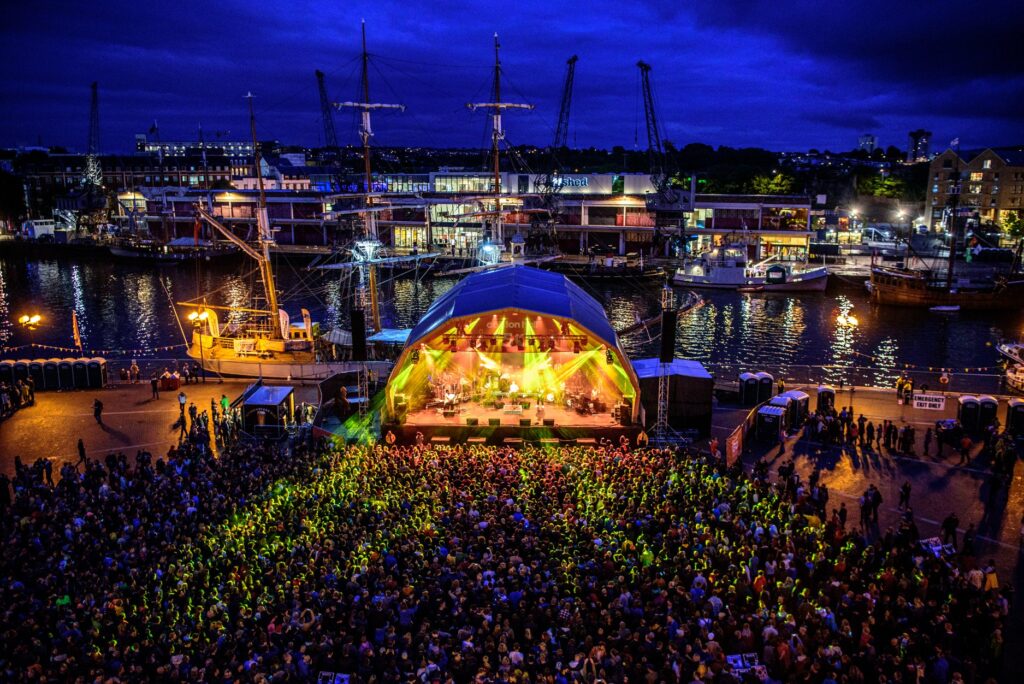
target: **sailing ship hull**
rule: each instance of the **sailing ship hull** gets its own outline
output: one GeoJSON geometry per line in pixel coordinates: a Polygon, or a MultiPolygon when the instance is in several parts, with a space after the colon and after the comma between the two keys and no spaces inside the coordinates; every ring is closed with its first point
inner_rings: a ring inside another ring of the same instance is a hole
{"type": "Polygon", "coordinates": [[[958,306],[963,310],[996,310],[1019,309],[1024,307],[1024,280],[1015,280],[984,288],[965,288],[949,290],[940,285],[931,283],[921,277],[872,271],[870,293],[873,302],[885,305],[928,308],[939,306],[958,306]]]}
{"type": "MultiPolygon", "coordinates": [[[[321,381],[339,373],[356,372],[362,367],[363,363],[350,361],[344,362],[327,362],[295,363],[261,359],[198,359],[190,353],[191,357],[198,361],[207,372],[223,376],[294,381],[321,381]]],[[[383,361],[367,361],[365,366],[380,377],[384,377],[390,371],[391,363],[383,361]]]]}

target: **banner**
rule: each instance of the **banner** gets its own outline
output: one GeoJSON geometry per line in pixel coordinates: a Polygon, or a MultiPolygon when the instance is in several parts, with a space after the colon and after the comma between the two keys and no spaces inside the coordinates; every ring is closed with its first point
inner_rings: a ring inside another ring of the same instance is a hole
{"type": "Polygon", "coordinates": [[[726,463],[731,466],[739,459],[742,453],[743,433],[744,425],[740,424],[726,439],[726,463]]]}

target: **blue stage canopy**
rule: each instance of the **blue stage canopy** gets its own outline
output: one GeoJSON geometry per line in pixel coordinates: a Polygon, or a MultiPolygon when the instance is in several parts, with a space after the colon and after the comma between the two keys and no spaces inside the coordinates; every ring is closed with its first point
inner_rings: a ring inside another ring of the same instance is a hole
{"type": "Polygon", "coordinates": [[[451,319],[482,314],[503,309],[513,309],[576,321],[610,347],[617,347],[617,337],[601,305],[577,285],[562,275],[526,266],[515,266],[472,274],[466,277],[435,301],[408,337],[408,346],[413,345],[422,340],[438,327],[451,319]]]}

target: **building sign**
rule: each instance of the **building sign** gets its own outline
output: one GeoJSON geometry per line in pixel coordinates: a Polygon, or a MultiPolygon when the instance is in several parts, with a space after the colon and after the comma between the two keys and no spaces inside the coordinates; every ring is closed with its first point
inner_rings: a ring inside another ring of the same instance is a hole
{"type": "Polygon", "coordinates": [[[934,410],[941,411],[945,410],[945,404],[946,396],[939,394],[915,394],[913,397],[913,408],[918,409],[934,410]]]}
{"type": "Polygon", "coordinates": [[[580,177],[566,176],[554,176],[552,179],[552,186],[561,188],[580,187],[589,187],[589,178],[585,176],[580,177]]]}

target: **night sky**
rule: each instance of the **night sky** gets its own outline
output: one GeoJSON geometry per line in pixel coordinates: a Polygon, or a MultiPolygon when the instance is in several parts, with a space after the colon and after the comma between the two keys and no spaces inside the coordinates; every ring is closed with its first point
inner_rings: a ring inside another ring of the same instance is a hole
{"type": "MultiPolygon", "coordinates": [[[[358,98],[359,19],[367,20],[373,100],[407,104],[406,113],[375,116],[376,145],[481,146],[485,143],[485,115],[466,111],[465,102],[489,99],[493,32],[501,34],[506,99],[536,103],[536,111],[507,115],[509,143],[546,145],[551,138],[567,57],[579,54],[569,140],[574,147],[645,144],[636,60],[649,61],[665,136],[680,146],[692,142],[782,150],[853,149],[860,133],[875,132],[883,145],[905,146],[907,131],[922,127],[935,132],[933,149],[958,136],[964,148],[1024,143],[1024,77],[1019,52],[1024,13],[1019,2],[899,2],[739,1],[639,3],[625,1],[387,2],[244,1],[151,3],[104,0],[100,2],[5,2],[0,39],[0,145],[62,145],[78,151],[86,147],[90,81],[100,82],[101,149],[108,152],[132,150],[134,133],[146,132],[156,118],[162,139],[194,139],[200,121],[210,137],[218,129],[234,140],[248,136],[244,93],[256,93],[260,138],[297,144],[323,144],[314,69],[324,70],[333,101],[358,98]]],[[[338,113],[336,124],[341,144],[358,141],[352,113],[338,113]]]]}

